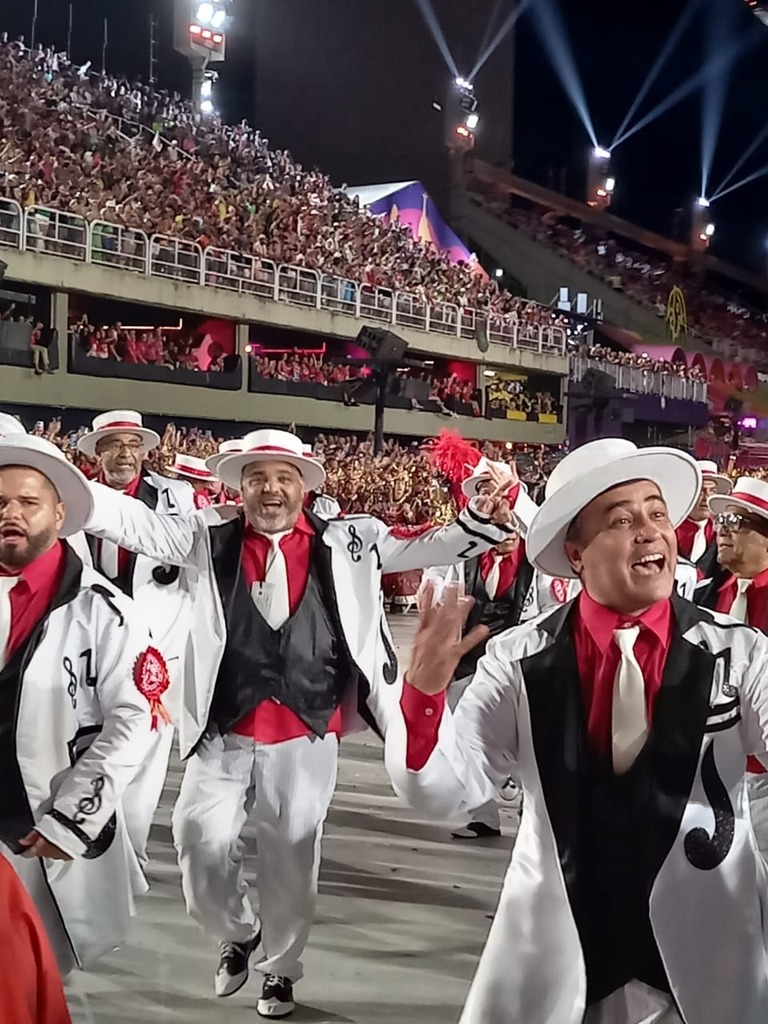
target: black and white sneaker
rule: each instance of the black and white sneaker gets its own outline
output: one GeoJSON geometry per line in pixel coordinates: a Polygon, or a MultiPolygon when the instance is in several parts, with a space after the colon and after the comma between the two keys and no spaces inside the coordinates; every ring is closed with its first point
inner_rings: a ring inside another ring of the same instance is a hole
{"type": "Polygon", "coordinates": [[[500,829],[496,829],[489,826],[482,822],[470,822],[467,826],[455,829],[451,834],[452,838],[464,840],[472,840],[494,838],[498,838],[502,835],[500,829]]]}
{"type": "Polygon", "coordinates": [[[267,974],[264,978],[261,996],[257,1005],[257,1013],[263,1017],[279,1019],[287,1017],[293,1012],[295,1005],[293,998],[293,986],[291,981],[284,977],[267,974]]]}
{"type": "Polygon", "coordinates": [[[224,941],[220,942],[220,957],[214,980],[215,993],[217,997],[229,997],[241,989],[248,979],[250,956],[260,943],[260,932],[248,942],[242,943],[224,941]]]}

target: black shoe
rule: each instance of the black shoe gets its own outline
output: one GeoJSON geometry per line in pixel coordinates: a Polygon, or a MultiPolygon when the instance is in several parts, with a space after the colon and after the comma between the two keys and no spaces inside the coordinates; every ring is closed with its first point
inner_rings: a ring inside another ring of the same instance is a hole
{"type": "Polygon", "coordinates": [[[248,977],[250,956],[260,943],[261,935],[260,932],[248,942],[240,943],[224,941],[220,943],[220,957],[214,980],[214,989],[217,997],[227,997],[239,991],[247,981],[248,977]]]}
{"type": "Polygon", "coordinates": [[[264,979],[261,996],[257,1005],[257,1011],[260,1016],[271,1018],[283,1018],[288,1016],[293,1012],[295,1005],[293,998],[293,984],[288,978],[267,974],[264,979]]]}
{"type": "Polygon", "coordinates": [[[493,828],[481,822],[470,822],[467,826],[457,829],[451,833],[452,838],[465,840],[492,838],[498,838],[502,835],[500,829],[493,828]]]}

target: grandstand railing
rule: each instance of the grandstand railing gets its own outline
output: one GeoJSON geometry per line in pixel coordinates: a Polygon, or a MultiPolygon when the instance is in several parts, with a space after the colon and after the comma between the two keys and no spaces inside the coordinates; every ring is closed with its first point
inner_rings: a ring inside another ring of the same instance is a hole
{"type": "Polygon", "coordinates": [[[623,366],[600,360],[589,359],[581,356],[572,356],[569,362],[569,375],[571,380],[579,382],[589,369],[595,369],[610,375],[613,379],[617,388],[630,393],[660,396],[667,398],[707,402],[707,382],[695,381],[669,374],[628,366],[623,366]]]}
{"type": "Polygon", "coordinates": [[[0,247],[37,252],[144,275],[253,295],[268,300],[330,311],[338,314],[431,333],[473,340],[485,335],[488,341],[527,351],[566,355],[567,333],[562,327],[529,324],[515,317],[441,302],[430,304],[415,294],[365,284],[296,265],[279,264],[256,256],[212,246],[202,248],[198,243],[171,236],[152,234],[104,220],[89,221],[79,215],[42,206],[21,207],[17,201],[0,197],[0,247]]]}

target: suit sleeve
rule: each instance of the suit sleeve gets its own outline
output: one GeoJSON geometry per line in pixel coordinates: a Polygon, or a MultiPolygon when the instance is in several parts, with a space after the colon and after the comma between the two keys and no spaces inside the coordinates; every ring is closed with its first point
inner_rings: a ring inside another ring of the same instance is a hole
{"type": "Polygon", "coordinates": [[[496,525],[476,509],[477,499],[473,499],[460,513],[455,522],[443,527],[439,527],[413,538],[396,537],[383,523],[379,523],[382,531],[381,550],[382,571],[388,574],[441,565],[460,563],[485,551],[509,538],[514,529],[514,525],[496,525]]]}
{"type": "Polygon", "coordinates": [[[741,666],[736,662],[737,672],[740,666],[743,672],[741,684],[741,725],[746,753],[755,757],[768,769],[768,637],[763,634],[739,630],[741,644],[741,633],[753,642],[744,656],[745,660],[741,666]]]}
{"type": "Polygon", "coordinates": [[[144,555],[168,565],[187,566],[191,562],[196,542],[209,522],[218,521],[219,516],[215,509],[206,509],[187,516],[160,514],[150,509],[142,502],[126,496],[97,482],[90,484],[94,500],[94,510],[86,528],[88,533],[108,540],[138,554],[144,555]]]}
{"type": "MultiPolygon", "coordinates": [[[[429,732],[413,718],[419,712],[418,702],[412,702],[405,692],[399,709],[386,733],[385,762],[393,787],[397,794],[422,813],[436,817],[447,817],[463,811],[469,812],[491,799],[512,773],[517,753],[517,720],[521,675],[518,667],[503,655],[499,640],[491,640],[486,654],[480,661],[475,675],[452,715],[447,707],[442,708],[436,744],[425,761],[424,744],[429,732]],[[414,764],[424,761],[419,770],[409,769],[408,761],[414,764]]],[[[432,722],[439,711],[436,707],[431,717],[432,722]]]]}
{"type": "MultiPolygon", "coordinates": [[[[152,726],[152,709],[148,698],[140,688],[137,671],[142,656],[150,646],[149,634],[135,606],[121,595],[110,595],[108,601],[94,593],[91,608],[93,650],[96,656],[96,681],[95,696],[103,723],[92,743],[60,781],[53,795],[52,806],[34,826],[40,834],[72,856],[82,855],[108,824],[126,788],[143,762],[150,745],[152,726]]],[[[164,667],[162,656],[158,655],[160,667],[164,667]]]]}

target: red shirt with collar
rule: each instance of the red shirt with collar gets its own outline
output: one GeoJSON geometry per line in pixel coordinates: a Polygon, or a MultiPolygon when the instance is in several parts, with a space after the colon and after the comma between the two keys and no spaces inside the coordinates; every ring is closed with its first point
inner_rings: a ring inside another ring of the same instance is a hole
{"type": "MultiPolygon", "coordinates": [[[[746,592],[747,602],[747,623],[763,632],[768,621],[768,568],[753,578],[752,583],[746,592]]],[[[718,591],[716,606],[716,611],[728,614],[737,596],[737,577],[731,574],[718,591]]],[[[753,774],[764,774],[767,770],[757,758],[750,756],[748,760],[748,770],[753,774]]]]}
{"type": "Polygon", "coordinates": [[[65,546],[58,540],[49,550],[38,557],[17,574],[0,568],[0,576],[18,576],[19,580],[9,593],[11,616],[10,630],[5,652],[6,663],[26,641],[44,615],[58,588],[63,575],[66,557],[65,546]]]}
{"type": "MultiPolygon", "coordinates": [[[[513,585],[521,565],[525,559],[525,543],[521,540],[514,551],[502,557],[499,567],[499,580],[496,592],[497,597],[506,593],[513,585]]],[[[493,549],[483,553],[480,557],[480,572],[482,580],[486,581],[494,565],[494,556],[493,549]]]]}
{"type": "MultiPolygon", "coordinates": [[[[123,495],[136,498],[138,493],[142,478],[141,471],[124,489],[114,488],[121,491],[123,495]]],[[[118,577],[126,570],[131,554],[126,548],[118,547],[118,577]]],[[[96,567],[100,572],[101,562],[101,540],[97,540],[97,550],[96,567]]],[[[99,473],[97,480],[105,486],[110,486],[106,480],[103,473],[99,473]]]]}
{"type": "MultiPolygon", "coordinates": [[[[289,708],[273,700],[262,703],[234,726],[233,733],[248,736],[261,743],[275,743],[313,734],[311,729],[289,708]]],[[[304,595],[309,577],[311,548],[315,531],[307,517],[302,513],[291,532],[282,537],[279,544],[286,563],[290,614],[295,613],[304,595]]],[[[253,582],[265,580],[270,543],[269,537],[256,533],[246,522],[242,552],[242,568],[244,581],[250,593],[253,582]]],[[[328,727],[328,732],[340,735],[342,730],[341,708],[336,708],[328,727]]]]}
{"type": "MultiPolygon", "coordinates": [[[[699,530],[700,522],[687,518],[675,531],[678,543],[678,551],[684,558],[689,558],[695,538],[699,530]]],[[[714,541],[715,537],[714,525],[711,518],[706,521],[704,533],[707,547],[714,541]]]]}
{"type": "MultiPolygon", "coordinates": [[[[586,717],[589,742],[598,755],[610,760],[612,756],[612,713],[614,682],[621,655],[618,647],[613,640],[613,631],[621,626],[640,624],[641,628],[633,651],[644,675],[648,721],[652,721],[655,700],[661,687],[665,662],[671,638],[672,622],[670,600],[659,601],[639,617],[633,618],[621,615],[597,603],[582,590],[571,620],[576,656],[586,717]]],[[[445,705],[445,693],[434,696],[425,695],[405,682],[400,703],[408,730],[406,765],[409,770],[418,771],[426,764],[436,744],[439,726],[445,705]]]]}

